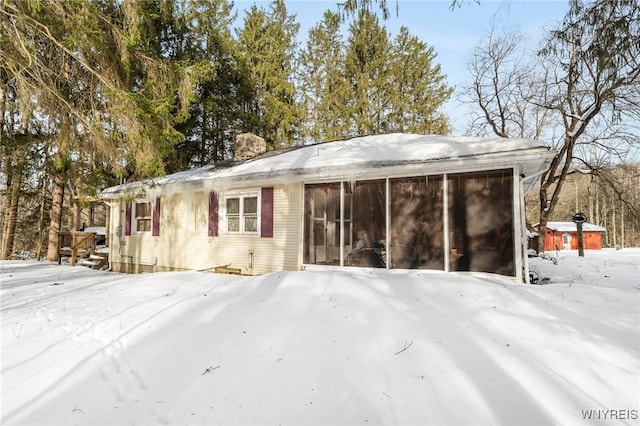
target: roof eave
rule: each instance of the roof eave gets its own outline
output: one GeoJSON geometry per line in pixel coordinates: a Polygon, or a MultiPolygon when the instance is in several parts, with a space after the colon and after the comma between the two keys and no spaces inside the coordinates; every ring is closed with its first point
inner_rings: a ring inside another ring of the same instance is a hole
{"type": "Polygon", "coordinates": [[[535,171],[546,166],[554,154],[544,147],[535,147],[523,150],[497,152],[451,158],[437,158],[421,160],[393,161],[374,161],[336,166],[272,170],[240,174],[230,174],[225,176],[225,171],[233,171],[233,168],[203,170],[200,174],[194,175],[184,180],[162,182],[164,178],[144,180],[107,188],[99,194],[100,199],[108,200],[143,197],[146,191],[154,187],[171,185],[175,183],[184,184],[200,184],[204,182],[214,183],[213,187],[238,187],[253,184],[288,184],[294,182],[353,180],[357,179],[364,180],[392,176],[396,177],[420,174],[433,174],[456,173],[513,167],[518,166],[522,170],[527,165],[531,165],[535,171]]]}

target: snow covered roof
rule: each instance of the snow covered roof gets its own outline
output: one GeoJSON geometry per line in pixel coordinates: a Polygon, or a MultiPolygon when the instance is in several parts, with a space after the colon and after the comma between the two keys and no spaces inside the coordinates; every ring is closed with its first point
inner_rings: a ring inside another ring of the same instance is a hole
{"type": "Polygon", "coordinates": [[[259,182],[266,181],[284,183],[313,179],[336,179],[353,180],[371,177],[383,173],[380,169],[393,169],[397,172],[424,172],[425,164],[429,163],[434,173],[463,171],[482,166],[507,167],[514,164],[521,164],[521,174],[529,176],[544,170],[553,153],[541,142],[527,139],[517,139],[443,136],[394,133],[390,134],[367,136],[332,142],[310,145],[279,151],[272,151],[239,164],[211,165],[162,177],[107,188],[99,195],[103,198],[116,198],[160,185],[201,181],[208,181],[212,188],[224,188],[233,183],[252,181],[259,182]]]}
{"type": "MultiPolygon", "coordinates": [[[[546,227],[557,232],[577,232],[577,227],[575,223],[571,222],[548,222],[546,227]]],[[[582,225],[583,231],[588,232],[606,232],[606,228],[593,224],[586,222],[582,225]]]]}
{"type": "Polygon", "coordinates": [[[106,235],[106,227],[102,226],[96,226],[92,227],[85,227],[83,231],[86,232],[93,232],[97,234],[98,235],[106,235]]]}

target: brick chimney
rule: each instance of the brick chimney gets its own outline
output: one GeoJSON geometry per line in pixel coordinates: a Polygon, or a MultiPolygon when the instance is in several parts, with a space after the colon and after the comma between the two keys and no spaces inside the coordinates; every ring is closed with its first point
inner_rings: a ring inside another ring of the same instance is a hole
{"type": "Polygon", "coordinates": [[[255,157],[266,152],[266,143],[263,138],[251,133],[244,133],[236,136],[233,159],[234,162],[241,162],[255,157]]]}

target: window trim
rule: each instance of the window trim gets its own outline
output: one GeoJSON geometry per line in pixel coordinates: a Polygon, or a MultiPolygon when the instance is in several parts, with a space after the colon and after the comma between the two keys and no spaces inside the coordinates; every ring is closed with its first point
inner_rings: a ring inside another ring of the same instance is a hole
{"type": "Polygon", "coordinates": [[[132,212],[131,229],[132,233],[151,234],[153,227],[153,203],[149,201],[134,201],[132,204],[132,212]],[[147,204],[149,207],[149,216],[138,216],[138,204],[147,204]],[[149,220],[149,230],[139,230],[139,220],[149,220]]]}
{"type": "Polygon", "coordinates": [[[261,227],[262,205],[261,188],[246,189],[246,190],[226,192],[220,198],[219,209],[220,211],[219,220],[222,226],[222,234],[227,235],[261,236],[261,227]],[[244,208],[244,198],[256,198],[257,202],[256,211],[256,231],[245,231],[245,219],[244,208]],[[227,201],[230,199],[239,199],[239,212],[237,216],[239,220],[239,231],[229,231],[228,226],[227,201]]]}

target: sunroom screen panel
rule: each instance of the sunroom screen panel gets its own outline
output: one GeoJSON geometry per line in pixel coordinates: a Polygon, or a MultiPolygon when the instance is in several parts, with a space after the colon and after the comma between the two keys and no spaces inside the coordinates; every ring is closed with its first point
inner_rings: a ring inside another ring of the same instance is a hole
{"type": "Polygon", "coordinates": [[[352,198],[352,236],[353,246],[345,258],[345,266],[373,267],[386,268],[386,180],[375,180],[373,181],[357,181],[351,190],[351,185],[345,185],[346,191],[352,198]]]}
{"type": "Polygon", "coordinates": [[[420,177],[390,179],[390,194],[391,198],[390,207],[391,218],[390,223],[390,246],[392,267],[410,269],[429,269],[444,270],[444,257],[443,234],[444,230],[443,211],[443,180],[442,176],[420,177]]]}
{"type": "Polygon", "coordinates": [[[513,198],[512,169],[464,174],[448,175],[450,270],[499,273],[504,275],[515,276],[513,198]]]}

